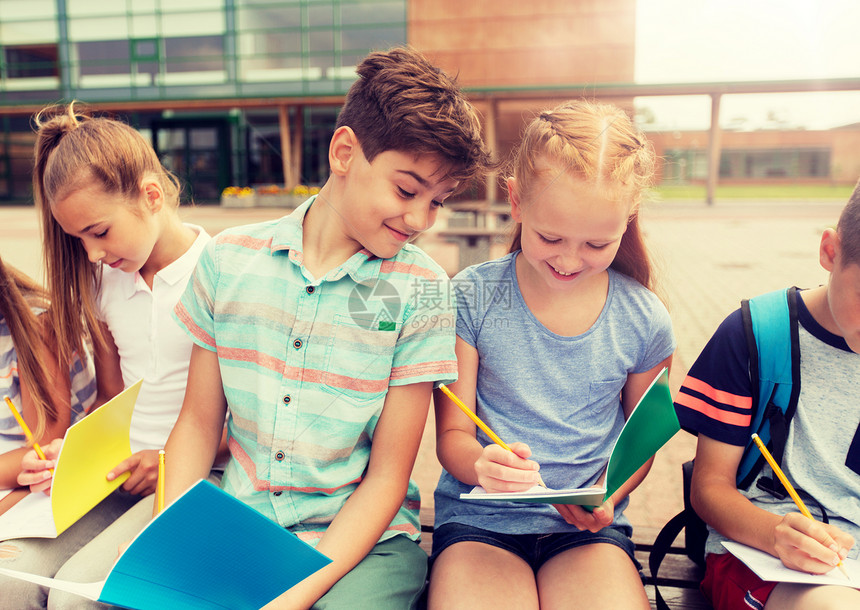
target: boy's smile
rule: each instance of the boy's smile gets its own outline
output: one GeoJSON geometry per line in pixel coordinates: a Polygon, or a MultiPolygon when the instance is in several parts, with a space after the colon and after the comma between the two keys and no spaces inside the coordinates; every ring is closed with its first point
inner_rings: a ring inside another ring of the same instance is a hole
{"type": "Polygon", "coordinates": [[[404,245],[432,226],[443,203],[456,189],[460,182],[448,177],[448,167],[434,155],[416,155],[395,150],[387,150],[380,153],[370,162],[366,159],[355,135],[347,128],[341,128],[334,135],[330,152],[333,176],[338,178],[336,187],[323,189],[305,219],[305,249],[314,248],[311,244],[318,243],[322,255],[315,260],[327,260],[322,266],[327,270],[341,264],[358,251],[366,249],[379,258],[390,258],[396,255],[404,245]]]}

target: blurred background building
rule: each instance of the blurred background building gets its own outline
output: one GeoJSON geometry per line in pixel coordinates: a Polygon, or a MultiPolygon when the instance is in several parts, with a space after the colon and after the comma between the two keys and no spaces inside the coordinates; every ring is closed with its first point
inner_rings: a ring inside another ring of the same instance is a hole
{"type": "MultiPolygon", "coordinates": [[[[32,115],[48,103],[80,100],[98,111],[121,117],[149,137],[165,165],[183,180],[186,196],[200,203],[217,202],[226,186],[322,184],[328,175],[327,148],[342,99],[355,77],[354,66],[370,51],[408,43],[457,78],[483,115],[487,139],[500,158],[505,158],[535,110],[575,97],[596,97],[619,104],[634,114],[634,96],[646,95],[710,94],[716,109],[726,85],[672,88],[635,85],[636,0],[329,0],[0,0],[0,202],[31,201],[32,115]]],[[[826,130],[721,131],[715,120],[709,132],[654,131],[651,138],[662,158],[661,180],[678,183],[701,183],[717,175],[721,181],[804,181],[849,184],[860,175],[860,126],[826,130]]],[[[464,196],[473,199],[497,199],[496,182],[491,178],[464,196]]],[[[825,87],[859,89],[858,80],[825,82],[825,87]]],[[[803,90],[803,83],[787,83],[775,90],[803,90]]],[[[646,128],[649,117],[637,116],[646,128]]]]}

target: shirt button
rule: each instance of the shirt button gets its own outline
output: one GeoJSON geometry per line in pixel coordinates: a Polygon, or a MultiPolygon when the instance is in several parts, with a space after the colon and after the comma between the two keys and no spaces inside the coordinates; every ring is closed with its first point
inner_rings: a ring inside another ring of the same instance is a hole
{"type": "Polygon", "coordinates": [[[285,457],[285,455],[283,451],[278,451],[275,456],[276,460],[279,461],[283,461],[283,460],[285,457]]]}
{"type": "Polygon", "coordinates": [[[291,400],[291,399],[290,395],[285,395],[283,398],[284,405],[285,404],[289,404],[291,400]]]}
{"type": "Polygon", "coordinates": [[[313,286],[307,286],[306,288],[306,292],[309,294],[313,294],[315,290],[315,287],[313,286]]]}
{"type": "Polygon", "coordinates": [[[281,491],[277,491],[272,494],[275,496],[279,496],[283,493],[281,491]]]}
{"type": "Polygon", "coordinates": [[[302,342],[300,339],[298,339],[294,341],[293,345],[295,349],[299,349],[301,348],[303,343],[302,342]]]}

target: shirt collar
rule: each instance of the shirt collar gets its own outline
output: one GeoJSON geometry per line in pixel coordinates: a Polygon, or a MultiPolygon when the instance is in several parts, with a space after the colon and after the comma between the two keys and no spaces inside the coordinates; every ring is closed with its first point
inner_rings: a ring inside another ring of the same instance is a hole
{"type": "MultiPolygon", "coordinates": [[[[155,279],[171,286],[188,279],[190,273],[194,268],[201,253],[210,237],[202,227],[188,223],[183,225],[193,230],[197,235],[189,249],[178,258],[160,270],[155,275],[155,279]]],[[[126,298],[129,298],[139,291],[151,292],[138,270],[124,284],[126,298]]],[[[130,275],[121,272],[121,277],[130,275]]]]}
{"type": "MultiPolygon", "coordinates": [[[[289,260],[294,264],[303,268],[303,221],[307,212],[317,199],[315,194],[276,224],[273,232],[271,249],[274,256],[277,252],[288,252],[289,260]]],[[[332,269],[322,278],[316,279],[315,284],[324,281],[336,281],[348,274],[357,283],[376,281],[379,275],[382,259],[377,258],[366,249],[362,249],[336,268],[332,269]]]]}

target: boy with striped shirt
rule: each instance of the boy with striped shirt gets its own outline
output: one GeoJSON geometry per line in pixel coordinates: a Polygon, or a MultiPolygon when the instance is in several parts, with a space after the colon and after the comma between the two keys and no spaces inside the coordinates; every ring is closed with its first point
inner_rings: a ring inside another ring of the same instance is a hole
{"type": "Polygon", "coordinates": [[[418,489],[409,477],[423,431],[432,387],[456,378],[453,313],[450,299],[426,298],[449,290],[445,272],[410,240],[432,225],[442,202],[490,164],[477,117],[453,80],[412,50],[401,48],[369,55],[357,69],[359,77],[348,94],[328,150],[331,174],[321,191],[288,216],[275,221],[227,230],[212,240],[174,313],[195,341],[186,396],[179,420],[168,442],[167,501],[207,473],[216,450],[225,413],[229,409],[229,461],[221,487],[326,553],[332,563],[274,600],[273,608],[347,607],[402,608],[413,606],[426,577],[426,556],[418,546],[418,489]]]}
{"type": "Polygon", "coordinates": [[[750,360],[740,310],[735,311],[719,327],[690,370],[674,402],[683,428],[699,434],[690,496],[694,509],[710,527],[705,550],[707,566],[702,588],[717,610],[759,608],[784,610],[832,607],[860,607],[860,591],[848,586],[821,586],[763,581],[720,544],[728,538],[762,550],[780,559],[787,567],[810,573],[826,573],[845,557],[858,558],[855,541],[860,534],[860,406],[857,399],[860,380],[860,182],[834,228],[825,230],[820,240],[819,261],[829,275],[827,285],[796,292],[800,370],[793,382],[801,385],[797,406],[789,426],[781,467],[795,487],[805,490],[807,503],[816,520],[803,518],[790,496],[771,492],[762,477],[774,477],[767,466],[747,489],[737,489],[736,473],[752,430],[753,391],[750,376],[750,360]]]}

